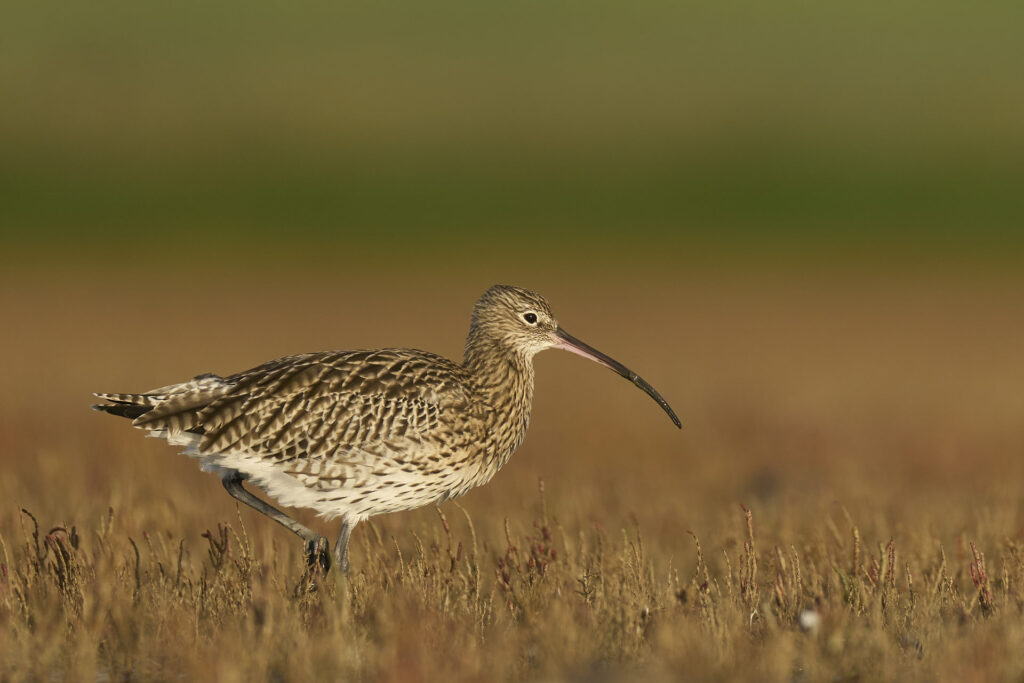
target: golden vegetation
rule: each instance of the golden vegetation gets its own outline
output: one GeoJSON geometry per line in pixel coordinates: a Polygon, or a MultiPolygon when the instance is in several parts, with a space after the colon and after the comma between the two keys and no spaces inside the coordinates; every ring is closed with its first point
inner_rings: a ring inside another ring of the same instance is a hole
{"type": "Polygon", "coordinates": [[[989,558],[970,540],[946,550],[938,538],[909,539],[902,548],[892,539],[869,548],[852,520],[825,518],[787,545],[760,536],[750,509],[707,534],[708,555],[694,534],[678,567],[651,554],[642,529],[565,528],[545,510],[542,497],[533,520],[508,521],[503,539],[478,539],[468,514],[450,522],[445,514],[397,539],[370,523],[359,547],[360,567],[347,579],[304,576],[296,553],[256,548],[242,521],[219,525],[198,544],[162,531],[136,539],[124,534],[113,511],[96,529],[40,528],[33,514],[23,510],[20,539],[4,539],[0,611],[5,633],[4,678],[132,679],[215,676],[220,680],[384,679],[622,677],[736,676],[744,679],[905,678],[960,680],[975,673],[998,678],[1020,676],[1021,611],[1024,606],[1024,549],[1018,540],[991,541],[989,558]]]}
{"type": "Polygon", "coordinates": [[[685,421],[681,436],[643,395],[601,369],[551,354],[540,357],[534,424],[525,446],[489,486],[439,508],[378,518],[357,528],[351,548],[352,574],[339,582],[305,575],[299,542],[286,531],[235,504],[196,464],[108,417],[84,411],[89,389],[137,389],[205,370],[230,371],[278,353],[318,347],[407,343],[455,355],[475,290],[406,307],[393,290],[372,292],[325,317],[346,281],[327,287],[251,285],[263,315],[289,322],[254,338],[242,324],[260,314],[248,297],[229,312],[145,306],[147,300],[172,295],[195,301],[212,283],[154,285],[156,291],[126,293],[111,307],[105,286],[6,282],[0,308],[5,319],[31,320],[30,334],[2,338],[7,387],[0,405],[0,680],[592,680],[754,679],[765,680],[1018,680],[1024,671],[1024,537],[1021,511],[1020,332],[1012,288],[1005,283],[907,279],[879,285],[850,276],[806,282],[705,275],[682,281],[607,282],[589,291],[551,284],[536,276],[568,330],[633,366],[667,396],[685,421]]]}

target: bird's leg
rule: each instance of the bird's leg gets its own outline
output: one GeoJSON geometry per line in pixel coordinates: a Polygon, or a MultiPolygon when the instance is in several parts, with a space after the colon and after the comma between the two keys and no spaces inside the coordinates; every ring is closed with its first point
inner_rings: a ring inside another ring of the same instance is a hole
{"type": "Polygon", "coordinates": [[[260,499],[244,488],[242,483],[244,479],[240,473],[234,471],[221,477],[222,483],[227,492],[236,499],[246,504],[284,526],[302,538],[305,542],[306,557],[308,566],[312,569],[319,566],[325,574],[330,570],[331,558],[327,539],[296,521],[277,509],[260,499]]]}
{"type": "Polygon", "coordinates": [[[349,569],[349,563],[348,559],[347,548],[352,530],[356,524],[347,517],[343,517],[342,524],[334,549],[334,555],[335,565],[342,574],[347,574],[349,569]]]}

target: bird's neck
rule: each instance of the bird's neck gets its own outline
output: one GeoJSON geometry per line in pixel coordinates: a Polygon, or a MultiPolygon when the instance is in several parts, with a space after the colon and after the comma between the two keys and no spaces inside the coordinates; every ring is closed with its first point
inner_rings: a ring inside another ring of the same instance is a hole
{"type": "Polygon", "coordinates": [[[500,467],[523,440],[529,423],[534,383],[534,372],[532,359],[520,351],[507,349],[490,339],[475,338],[471,335],[467,342],[463,365],[472,378],[480,397],[490,408],[493,422],[489,426],[489,438],[492,448],[492,457],[496,459],[496,465],[500,467]]]}

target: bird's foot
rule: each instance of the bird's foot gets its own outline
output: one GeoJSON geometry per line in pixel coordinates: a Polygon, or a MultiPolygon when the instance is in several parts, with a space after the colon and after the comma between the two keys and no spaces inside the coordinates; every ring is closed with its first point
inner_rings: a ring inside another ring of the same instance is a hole
{"type": "Polygon", "coordinates": [[[326,576],[330,571],[331,565],[331,555],[327,539],[322,536],[318,535],[306,541],[305,547],[306,555],[307,567],[310,573],[319,573],[326,576]]]}

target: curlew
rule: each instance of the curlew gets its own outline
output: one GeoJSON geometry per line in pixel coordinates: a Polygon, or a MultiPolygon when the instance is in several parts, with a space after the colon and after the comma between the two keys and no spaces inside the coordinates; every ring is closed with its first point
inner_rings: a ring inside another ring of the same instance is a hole
{"type": "Polygon", "coordinates": [[[202,470],[218,473],[228,493],[296,533],[303,540],[310,567],[348,569],[347,546],[354,525],[372,516],[440,503],[490,481],[524,439],[529,420],[534,386],[533,355],[548,348],[565,349],[608,367],[643,390],[657,402],[678,428],[681,424],[670,406],[646,381],[621,364],[563,331],[543,296],[518,287],[498,285],[487,290],[475,304],[461,364],[420,350],[398,349],[317,352],[283,357],[234,375],[201,374],[188,381],[136,394],[96,393],[105,402],[92,408],[132,420],[132,424],[200,459],[202,470]],[[342,518],[332,557],[327,540],[251,493],[242,483],[249,482],[285,506],[311,508],[326,519],[342,518]]]}

